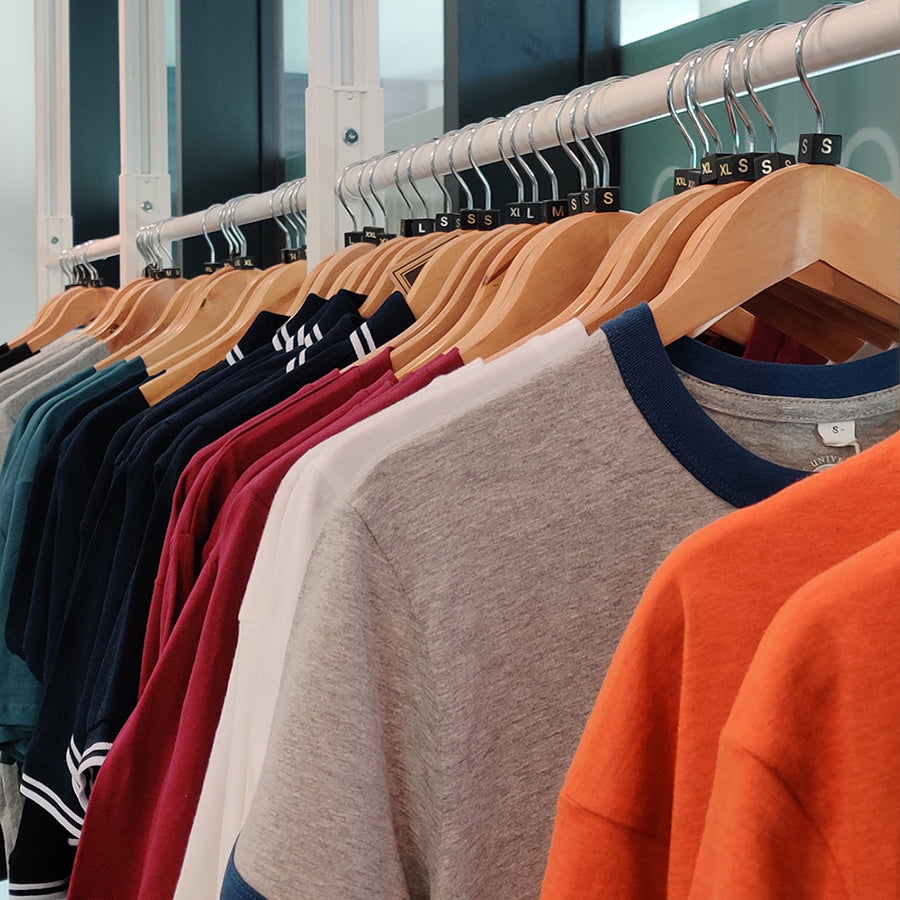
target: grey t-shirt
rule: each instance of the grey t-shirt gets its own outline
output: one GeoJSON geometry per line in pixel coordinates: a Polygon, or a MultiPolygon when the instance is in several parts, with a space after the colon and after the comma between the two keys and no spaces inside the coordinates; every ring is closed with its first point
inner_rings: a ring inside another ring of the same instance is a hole
{"type": "MultiPolygon", "coordinates": [[[[631,311],[591,340],[584,350],[526,384],[391,452],[334,511],[324,525],[299,595],[264,771],[233,857],[238,876],[269,900],[362,898],[453,900],[538,897],[560,788],[613,652],[652,572],[682,538],[736,507],[762,498],[807,474],[755,456],[722,431],[768,431],[766,446],[776,461],[815,458],[817,422],[843,421],[852,411],[863,446],[888,434],[897,423],[896,358],[869,370],[831,367],[832,377],[734,360],[717,385],[707,384],[710,348],[690,377],[678,374],[694,352],[672,365],[645,307],[631,311]],[[766,393],[794,378],[799,397],[766,393]],[[691,386],[716,409],[713,419],[689,392],[691,386]],[[742,389],[741,372],[753,373],[754,395],[742,389]]],[[[236,897],[233,877],[222,897],[236,897]]]]}

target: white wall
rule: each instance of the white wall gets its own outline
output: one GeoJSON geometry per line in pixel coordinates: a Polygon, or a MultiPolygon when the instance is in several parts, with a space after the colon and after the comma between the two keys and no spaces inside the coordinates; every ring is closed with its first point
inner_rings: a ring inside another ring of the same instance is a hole
{"type": "Polygon", "coordinates": [[[36,251],[35,218],[36,203],[34,77],[34,8],[32,0],[3,0],[2,27],[0,31],[0,342],[16,336],[33,320],[36,307],[36,251]]]}

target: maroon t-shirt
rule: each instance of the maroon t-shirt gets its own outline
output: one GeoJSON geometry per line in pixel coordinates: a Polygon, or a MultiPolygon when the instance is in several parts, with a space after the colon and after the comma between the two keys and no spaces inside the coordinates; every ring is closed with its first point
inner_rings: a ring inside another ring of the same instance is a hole
{"type": "Polygon", "coordinates": [[[451,351],[391,387],[382,381],[364,390],[363,402],[345,404],[345,414],[324,427],[314,426],[271,451],[240,478],[215,523],[200,575],[184,604],[142,692],[137,707],[121,731],[100,770],[90,798],[69,889],[69,900],[118,900],[122,897],[167,900],[174,894],[224,700],[238,636],[238,613],[271,503],[286,473],[301,456],[320,442],[420,389],[435,377],[462,365],[458,352],[451,351]]]}

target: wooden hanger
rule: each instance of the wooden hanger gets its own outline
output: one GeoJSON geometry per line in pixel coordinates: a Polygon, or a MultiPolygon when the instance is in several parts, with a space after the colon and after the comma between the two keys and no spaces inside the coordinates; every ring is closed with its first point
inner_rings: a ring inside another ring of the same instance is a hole
{"type": "Polygon", "coordinates": [[[332,254],[321,262],[309,273],[307,281],[298,294],[299,306],[310,293],[325,297],[330,296],[340,288],[343,277],[349,268],[364,257],[368,257],[375,249],[375,245],[365,242],[351,244],[332,254]]]}
{"type": "Polygon", "coordinates": [[[183,351],[197,341],[205,339],[234,309],[245,289],[263,274],[257,269],[235,269],[228,267],[209,280],[203,288],[191,297],[188,307],[152,345],[139,349],[149,374],[159,373],[175,363],[183,351]]]}
{"type": "Polygon", "coordinates": [[[107,305],[114,293],[113,289],[106,287],[87,287],[83,291],[71,294],[68,298],[64,298],[38,328],[27,332],[26,343],[32,351],[40,350],[52,341],[75,328],[87,325],[99,315],[107,305]]]}
{"type": "MultiPolygon", "coordinates": [[[[664,343],[693,332],[768,288],[821,261],[879,296],[878,317],[900,324],[898,286],[900,282],[900,206],[895,195],[871,179],[841,167],[800,164],[772,173],[721,207],[713,225],[695,240],[689,241],[666,286],[650,304],[664,343]]],[[[858,295],[837,297],[852,308],[872,315],[871,305],[859,301],[858,295]]]]}
{"type": "Polygon", "coordinates": [[[421,349],[418,357],[395,370],[402,375],[419,368],[435,356],[456,347],[477,324],[491,306],[512,263],[534,237],[549,226],[545,223],[529,225],[498,247],[490,243],[482,249],[447,302],[447,315],[456,319],[445,331],[443,320],[435,329],[441,331],[441,336],[421,349]]]}
{"type": "Polygon", "coordinates": [[[423,317],[421,327],[407,339],[400,342],[391,355],[392,368],[401,376],[420,367],[433,357],[452,348],[458,341],[481,316],[495,294],[503,274],[515,256],[530,239],[547,225],[543,223],[536,225],[509,225],[488,234],[468,250],[458,262],[448,279],[446,288],[436,299],[432,316],[423,317]],[[489,296],[485,291],[480,301],[475,298],[492,270],[496,272],[494,276],[494,287],[489,296]]]}
{"type": "Polygon", "coordinates": [[[599,261],[634,214],[625,212],[609,213],[584,213],[552,224],[531,239],[513,260],[491,305],[470,333],[460,340],[458,347],[464,360],[490,356],[534,330],[537,323],[551,320],[584,288],[599,261]]]}
{"type": "Polygon", "coordinates": [[[151,329],[164,315],[172,299],[187,282],[184,278],[164,278],[146,285],[134,296],[130,310],[111,328],[109,336],[104,339],[107,349],[113,354],[149,333],[151,329]]]}

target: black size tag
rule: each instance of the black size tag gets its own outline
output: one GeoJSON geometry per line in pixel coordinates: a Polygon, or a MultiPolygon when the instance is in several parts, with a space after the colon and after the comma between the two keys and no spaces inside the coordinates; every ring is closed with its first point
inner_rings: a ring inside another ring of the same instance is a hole
{"type": "Polygon", "coordinates": [[[156,266],[151,264],[146,266],[145,266],[142,273],[145,278],[155,279],[159,276],[157,274],[159,270],[156,266]]]}
{"type": "Polygon", "coordinates": [[[289,264],[306,259],[306,246],[298,248],[287,248],[282,250],[282,260],[285,264],[289,264]]]}
{"type": "Polygon", "coordinates": [[[551,223],[566,218],[568,213],[568,206],[566,200],[546,200],[541,203],[544,221],[551,223]]]}
{"type": "Polygon", "coordinates": [[[478,226],[478,210],[473,208],[460,209],[460,228],[463,230],[477,230],[478,226]]]}
{"type": "Polygon", "coordinates": [[[250,269],[254,268],[254,264],[252,258],[248,257],[235,257],[231,260],[231,264],[237,269],[250,269]]]}
{"type": "Polygon", "coordinates": [[[378,244],[378,236],[384,232],[382,227],[371,225],[373,226],[364,226],[362,233],[362,242],[365,242],[373,244],[378,244]]]}
{"type": "Polygon", "coordinates": [[[566,201],[568,206],[568,215],[576,215],[586,211],[583,205],[583,197],[590,194],[588,191],[567,193],[566,201]]]}
{"type": "Polygon", "coordinates": [[[435,230],[441,232],[448,232],[460,229],[460,214],[449,212],[437,214],[434,219],[435,230]]]}
{"type": "Polygon", "coordinates": [[[590,205],[593,211],[598,212],[616,212],[621,210],[620,189],[618,186],[605,186],[591,189],[592,201],[590,205]]]}
{"type": "Polygon", "coordinates": [[[505,224],[537,224],[543,221],[543,212],[541,203],[537,202],[530,202],[528,203],[511,203],[506,205],[505,210],[505,224]]]}
{"type": "Polygon", "coordinates": [[[414,237],[429,234],[434,232],[434,221],[429,218],[415,218],[409,219],[401,220],[401,234],[405,237],[414,237]]]}
{"type": "Polygon", "coordinates": [[[378,235],[377,243],[380,245],[385,243],[397,237],[397,234],[385,232],[383,232],[378,235]]]}
{"type": "Polygon", "coordinates": [[[726,184],[741,181],[754,181],[756,178],[754,165],[756,157],[760,154],[752,153],[742,153],[720,158],[717,163],[718,170],[717,183],[726,184]]]}
{"type": "Polygon", "coordinates": [[[226,264],[221,261],[212,262],[208,261],[203,264],[203,272],[206,274],[212,274],[222,268],[226,264]]]}
{"type": "Polygon", "coordinates": [[[718,176],[718,163],[720,159],[725,159],[730,155],[721,153],[712,153],[702,157],[700,161],[700,184],[715,183],[718,176]]]}
{"type": "Polygon", "coordinates": [[[487,231],[492,230],[500,226],[501,222],[501,215],[499,209],[485,209],[481,210],[477,210],[477,224],[478,230],[487,231]]]}
{"type": "Polygon", "coordinates": [[[696,186],[700,184],[700,169],[676,169],[673,177],[674,189],[673,193],[678,194],[696,186]]]}
{"type": "Polygon", "coordinates": [[[813,133],[800,135],[797,158],[798,162],[822,165],[837,165],[841,162],[842,139],[841,134],[823,134],[813,133]]]}
{"type": "Polygon", "coordinates": [[[344,245],[349,246],[352,244],[363,242],[363,231],[352,231],[344,233],[344,245]]]}
{"type": "Polygon", "coordinates": [[[161,278],[172,278],[170,279],[180,278],[182,274],[182,270],[177,267],[168,267],[161,270],[160,275],[161,278]]]}
{"type": "MultiPolygon", "coordinates": [[[[90,279],[87,283],[89,287],[99,288],[104,286],[104,280],[101,278],[94,279],[90,279]]],[[[168,271],[167,269],[163,271],[168,271]]],[[[179,274],[180,276],[180,269],[179,274]]]]}
{"type": "Polygon", "coordinates": [[[779,169],[788,167],[795,164],[796,161],[793,155],[778,152],[776,153],[768,153],[758,154],[754,162],[754,168],[756,180],[757,180],[779,169]]]}

